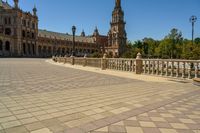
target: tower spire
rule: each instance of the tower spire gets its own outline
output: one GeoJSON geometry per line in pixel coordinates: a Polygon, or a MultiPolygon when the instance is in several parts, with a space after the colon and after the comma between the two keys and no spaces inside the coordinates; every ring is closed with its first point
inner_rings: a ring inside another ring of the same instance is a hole
{"type": "Polygon", "coordinates": [[[15,8],[18,9],[18,6],[19,0],[14,0],[15,8]]]}
{"type": "Polygon", "coordinates": [[[36,16],[37,16],[37,9],[35,4],[33,10],[33,15],[36,16]]]}
{"type": "Polygon", "coordinates": [[[116,7],[121,7],[121,0],[116,0],[116,4],[115,2],[116,7]]]}

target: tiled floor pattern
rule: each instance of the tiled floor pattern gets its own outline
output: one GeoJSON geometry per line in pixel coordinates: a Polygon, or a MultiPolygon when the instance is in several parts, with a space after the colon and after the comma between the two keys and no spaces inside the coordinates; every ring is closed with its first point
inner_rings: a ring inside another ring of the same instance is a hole
{"type": "MultiPolygon", "coordinates": [[[[41,59],[0,59],[0,133],[38,133],[67,132],[72,128],[80,127],[88,124],[88,130],[95,128],[89,125],[93,123],[103,120],[101,119],[113,118],[129,111],[139,110],[150,105],[154,105],[154,103],[163,103],[168,100],[197,91],[199,88],[190,84],[176,83],[165,83],[145,82],[129,79],[83,71],[55,66],[46,63],[41,59]]],[[[198,104],[200,100],[193,100],[194,104],[198,104]]],[[[147,121],[140,121],[145,125],[150,123],[144,123],[147,121]]],[[[77,132],[73,133],[78,133],[80,128],[77,128],[77,132]]]]}
{"type": "Polygon", "coordinates": [[[199,133],[200,131],[200,99],[199,94],[195,96],[189,97],[173,103],[145,113],[135,116],[107,126],[90,132],[91,133],[199,133]]]}

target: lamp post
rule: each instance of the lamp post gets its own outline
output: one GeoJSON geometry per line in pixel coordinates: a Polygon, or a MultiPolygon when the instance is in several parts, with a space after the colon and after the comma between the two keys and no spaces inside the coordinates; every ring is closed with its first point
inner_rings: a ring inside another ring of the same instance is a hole
{"type": "Polygon", "coordinates": [[[75,37],[76,27],[74,26],[72,26],[73,39],[73,44],[72,53],[72,57],[75,56],[75,37]]]}
{"type": "Polygon", "coordinates": [[[192,16],[190,17],[190,21],[192,24],[192,46],[194,43],[194,25],[197,20],[197,17],[196,16],[192,16]]]}

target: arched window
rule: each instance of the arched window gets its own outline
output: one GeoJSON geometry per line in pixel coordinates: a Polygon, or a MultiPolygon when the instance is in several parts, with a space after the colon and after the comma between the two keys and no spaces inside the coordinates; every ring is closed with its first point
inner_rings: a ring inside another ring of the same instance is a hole
{"type": "Polygon", "coordinates": [[[31,44],[27,44],[28,48],[28,54],[31,54],[31,44]]]}
{"type": "Polygon", "coordinates": [[[10,51],[10,42],[8,41],[6,41],[5,45],[5,49],[6,51],[10,51]]]}
{"type": "Polygon", "coordinates": [[[42,50],[41,46],[38,46],[38,52],[41,56],[42,50]]]}
{"type": "Polygon", "coordinates": [[[11,24],[11,18],[9,16],[8,20],[8,24],[11,24]]]}
{"type": "Polygon", "coordinates": [[[11,35],[11,29],[9,28],[5,28],[5,34],[7,35],[11,35]]]}
{"type": "Polygon", "coordinates": [[[26,45],[27,44],[23,43],[23,53],[26,54],[26,45]]]}
{"type": "Polygon", "coordinates": [[[32,34],[32,38],[34,39],[35,38],[35,34],[33,32],[32,34]]]}
{"type": "Polygon", "coordinates": [[[66,53],[65,52],[65,48],[62,48],[62,54],[66,53]]]}
{"type": "Polygon", "coordinates": [[[24,29],[22,32],[22,36],[25,37],[26,35],[24,29]]]}
{"type": "Polygon", "coordinates": [[[35,29],[35,25],[36,24],[32,23],[32,28],[35,29]]]}
{"type": "Polygon", "coordinates": [[[51,54],[51,49],[53,48],[49,47],[48,48],[48,54],[51,54]]]}
{"type": "Polygon", "coordinates": [[[3,49],[3,43],[0,39],[0,51],[4,50],[3,49]]]}
{"type": "Polygon", "coordinates": [[[4,18],[4,24],[8,24],[7,18],[4,18]]]}
{"type": "Polygon", "coordinates": [[[35,54],[35,46],[36,45],[32,44],[32,52],[34,56],[35,54]]]}

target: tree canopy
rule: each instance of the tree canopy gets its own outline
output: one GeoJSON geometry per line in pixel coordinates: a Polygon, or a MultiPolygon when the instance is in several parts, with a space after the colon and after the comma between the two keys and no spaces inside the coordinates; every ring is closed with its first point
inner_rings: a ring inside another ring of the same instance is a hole
{"type": "Polygon", "coordinates": [[[130,40],[127,44],[127,48],[126,53],[125,53],[121,56],[124,58],[135,58],[138,52],[140,52],[144,58],[153,58],[172,59],[190,59],[199,60],[200,58],[200,38],[196,38],[194,41],[194,44],[192,44],[192,41],[187,39],[184,39],[182,35],[182,32],[177,29],[173,28],[168,35],[163,38],[165,39],[159,40],[155,40],[151,38],[144,38],[143,40],[139,40],[134,42],[130,42],[130,40]]]}

